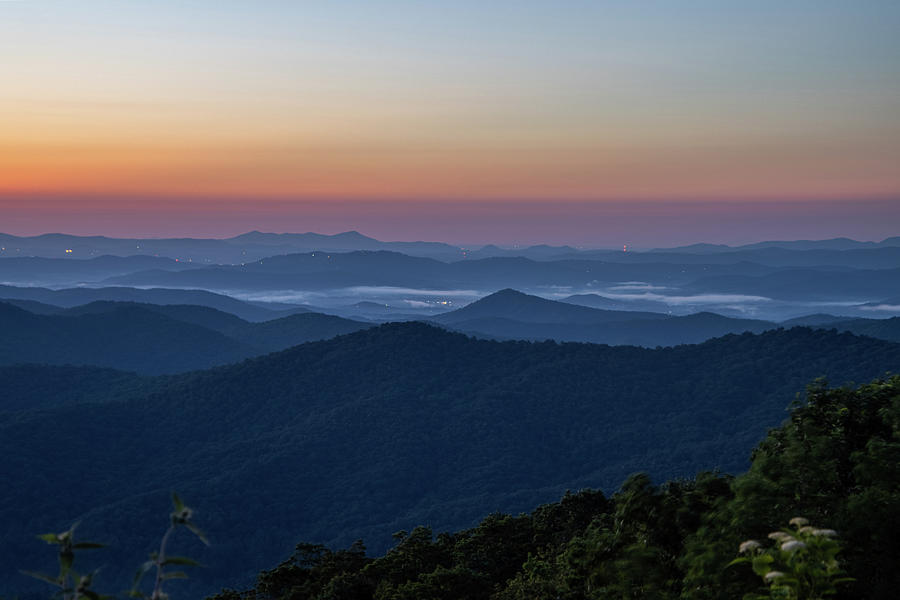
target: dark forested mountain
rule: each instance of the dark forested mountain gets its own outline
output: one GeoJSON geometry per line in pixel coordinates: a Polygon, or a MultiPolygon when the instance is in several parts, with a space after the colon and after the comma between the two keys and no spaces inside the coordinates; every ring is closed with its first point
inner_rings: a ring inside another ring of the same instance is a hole
{"type": "Polygon", "coordinates": [[[652,250],[652,252],[671,252],[714,253],[755,250],[762,249],[775,248],[802,251],[817,250],[839,251],[891,247],[900,247],[900,236],[887,238],[879,242],[865,241],[859,241],[844,237],[820,240],[766,241],[737,246],[731,246],[720,244],[708,244],[702,243],[672,248],[660,248],[652,250]]]}
{"type": "Polygon", "coordinates": [[[209,267],[198,270],[195,276],[178,276],[162,270],[145,271],[108,279],[109,283],[129,285],[157,285],[219,289],[261,290],[266,289],[315,289],[370,285],[399,286],[427,286],[436,284],[436,274],[448,264],[433,259],[414,257],[388,251],[358,251],[347,253],[316,252],[275,256],[242,265],[209,267]]]}
{"type": "Polygon", "coordinates": [[[267,256],[308,251],[330,251],[349,252],[362,250],[375,251],[383,250],[397,252],[413,256],[434,258],[440,260],[458,260],[464,257],[465,252],[462,248],[444,243],[419,241],[411,242],[384,242],[364,235],[356,231],[351,231],[330,235],[311,233],[294,234],[290,233],[280,234],[252,231],[223,241],[233,245],[251,244],[259,247],[266,246],[283,250],[278,252],[269,252],[267,256]]]}
{"type": "Polygon", "coordinates": [[[855,300],[862,301],[874,297],[886,297],[900,294],[900,268],[877,270],[839,270],[793,269],[757,276],[729,275],[703,277],[684,287],[690,293],[720,293],[747,294],[789,300],[802,300],[812,298],[820,300],[855,300]]]}
{"type": "Polygon", "coordinates": [[[789,249],[778,247],[764,247],[749,249],[724,248],[716,251],[664,250],[656,250],[649,252],[633,252],[589,251],[553,256],[552,260],[575,259],[587,259],[629,264],[653,263],[734,265],[746,262],[777,268],[826,268],[831,270],[844,268],[877,269],[894,268],[900,261],[900,245],[841,250],[833,249],[789,249]]]}
{"type": "MultiPolygon", "coordinates": [[[[82,259],[54,258],[0,257],[0,281],[49,287],[123,286],[201,289],[240,297],[323,305],[313,311],[376,320],[395,317],[353,307],[359,301],[394,305],[397,319],[425,317],[448,307],[451,299],[459,305],[497,289],[513,288],[541,295],[571,292],[569,303],[610,310],[635,310],[683,314],[704,310],[735,317],[753,316],[777,321],[824,310],[851,317],[867,316],[868,308],[882,310],[887,317],[896,314],[896,308],[878,305],[881,299],[900,296],[900,246],[889,239],[877,244],[764,245],[713,251],[705,247],[674,251],[628,252],[544,246],[507,250],[491,247],[475,250],[422,242],[383,243],[353,232],[329,236],[314,234],[269,234],[254,232],[228,240],[154,240],[147,244],[195,245],[199,248],[245,248],[236,261],[217,263],[201,260],[144,255],[82,259]],[[304,243],[319,244],[318,250],[302,247],[304,243]]],[[[55,244],[74,242],[68,236],[42,236],[31,241],[55,244]]],[[[92,299],[158,301],[120,295],[92,299]]],[[[1,296],[11,298],[53,303],[42,297],[1,296]]],[[[238,314],[249,320],[264,320],[267,315],[238,314]]],[[[148,248],[132,240],[134,251],[149,252],[148,248]]],[[[113,243],[105,238],[91,238],[91,243],[113,243]]],[[[199,304],[204,302],[183,299],[169,302],[199,304]]]]}
{"type": "Polygon", "coordinates": [[[27,365],[0,366],[0,388],[3,392],[0,402],[0,424],[6,419],[17,419],[16,413],[23,411],[40,411],[62,406],[98,402],[115,401],[137,392],[144,393],[148,390],[146,383],[153,380],[114,369],[65,365],[57,366],[26,364],[27,365]]]}
{"type": "Polygon", "coordinates": [[[95,258],[80,260],[58,258],[16,257],[0,259],[0,281],[25,285],[47,285],[59,282],[70,283],[98,281],[115,276],[150,269],[166,272],[188,270],[198,267],[194,264],[178,262],[172,259],[148,256],[103,256],[95,258]]]}
{"type": "Polygon", "coordinates": [[[605,250],[579,250],[570,246],[551,246],[542,244],[528,247],[502,248],[492,244],[465,248],[440,242],[386,242],[352,231],[330,235],[315,233],[268,233],[252,231],[230,238],[220,239],[172,238],[113,238],[101,236],[78,236],[55,233],[24,237],[0,233],[0,257],[93,258],[103,255],[128,256],[142,254],[207,264],[240,264],[275,255],[320,251],[343,252],[384,250],[448,261],[472,258],[521,256],[536,260],[554,260],[566,257],[606,256],[610,260],[640,260],[641,254],[706,255],[731,253],[750,257],[754,251],[772,249],[791,252],[867,250],[900,247],[900,237],[888,238],[880,242],[862,242],[846,238],[812,241],[769,241],[734,247],[716,244],[697,244],[672,248],[657,248],[648,253],[605,250]]]}
{"type": "Polygon", "coordinates": [[[102,300],[62,310],[61,314],[67,316],[74,316],[91,314],[98,315],[112,312],[121,308],[130,308],[147,311],[162,315],[168,318],[193,324],[227,335],[252,325],[248,322],[233,314],[205,306],[178,304],[169,304],[161,305],[146,303],[107,301],[102,300]]]}
{"type": "Polygon", "coordinates": [[[438,598],[474,600],[579,600],[585,598],[652,598],[656,600],[710,600],[757,597],[762,573],[754,573],[747,554],[734,564],[729,564],[742,546],[760,563],[768,556],[770,572],[784,569],[783,578],[801,589],[798,598],[811,598],[800,585],[826,589],[835,582],[836,599],[895,600],[900,581],[895,559],[900,553],[900,522],[894,517],[900,509],[900,464],[895,455],[900,446],[900,375],[852,389],[811,385],[786,422],[772,431],[754,451],[750,471],[735,477],[708,472],[655,485],[645,474],[631,475],[612,496],[590,489],[564,495],[559,501],[538,507],[528,515],[490,514],[475,527],[451,533],[435,532],[426,524],[396,535],[394,545],[384,556],[368,556],[361,542],[337,551],[302,541],[282,563],[260,573],[252,589],[222,591],[213,600],[301,600],[340,597],[357,600],[438,598]],[[771,531],[780,531],[800,542],[794,550],[771,550],[757,557],[764,547],[776,548],[784,542],[766,539],[771,531]],[[741,542],[753,539],[761,547],[754,551],[741,542]],[[830,562],[828,572],[818,566],[830,562]],[[842,572],[833,570],[834,558],[842,572]],[[838,414],[842,426],[833,426],[838,414]]]}
{"type": "Polygon", "coordinates": [[[37,363],[105,366],[146,373],[167,373],[193,370],[237,361],[261,352],[249,346],[210,329],[182,321],[136,306],[117,306],[105,312],[76,315],[38,315],[5,303],[0,303],[0,327],[3,342],[0,346],[0,364],[37,363]]]}
{"type": "Polygon", "coordinates": [[[32,313],[45,315],[58,314],[66,310],[59,306],[44,303],[33,300],[24,300],[0,298],[0,302],[12,305],[32,313]]]}
{"type": "Polygon", "coordinates": [[[504,289],[485,297],[462,308],[429,318],[434,322],[449,325],[480,319],[502,318],[520,322],[535,323],[595,324],[638,319],[652,320],[666,319],[667,315],[650,312],[618,311],[602,310],[549,300],[510,289],[504,289]]]}
{"type": "Polygon", "coordinates": [[[452,329],[478,337],[502,340],[551,340],[651,347],[698,343],[731,333],[758,333],[779,327],[806,326],[834,329],[900,343],[900,318],[880,319],[850,319],[828,315],[811,315],[779,324],[771,321],[728,317],[709,312],[703,312],[682,316],[672,316],[654,312],[620,311],[590,308],[576,303],[606,304],[603,296],[587,295],[568,298],[564,301],[553,301],[507,289],[488,296],[460,309],[428,318],[429,322],[439,323],[452,329]]]}
{"type": "Polygon", "coordinates": [[[777,327],[775,323],[759,320],[730,318],[707,312],[681,317],[676,317],[654,312],[622,311],[597,309],[566,302],[553,301],[507,289],[488,296],[460,309],[429,318],[429,320],[468,334],[497,339],[548,340],[648,346],[671,345],[700,342],[730,333],[759,332],[777,327]]]}
{"type": "Polygon", "coordinates": [[[895,342],[900,342],[900,317],[894,317],[886,319],[857,319],[845,320],[817,325],[820,327],[831,329],[833,328],[839,331],[847,331],[858,335],[862,335],[895,342]]]}
{"type": "Polygon", "coordinates": [[[99,301],[130,302],[165,305],[176,304],[205,306],[233,314],[248,321],[264,321],[295,313],[308,312],[306,307],[244,302],[228,296],[198,289],[171,289],[157,288],[145,289],[125,287],[75,288],[53,290],[39,287],[21,287],[0,285],[0,301],[19,300],[29,300],[67,308],[99,301]]]}
{"type": "Polygon", "coordinates": [[[203,306],[183,305],[158,305],[100,301],[50,314],[36,314],[0,301],[0,329],[4,343],[0,347],[0,364],[36,363],[104,366],[150,374],[182,372],[229,363],[311,341],[325,339],[365,328],[371,324],[315,313],[303,313],[259,323],[247,322],[234,315],[203,306]]]}
{"type": "MultiPolygon", "coordinates": [[[[454,322],[450,328],[475,336],[496,339],[546,340],[584,342],[617,345],[633,345],[649,347],[699,343],[711,338],[733,333],[753,332],[757,333],[778,327],[775,323],[759,320],[730,318],[707,312],[685,316],[597,323],[532,323],[500,318],[480,318],[454,322]]],[[[875,337],[893,340],[880,335],[875,337]]],[[[885,331],[873,329],[881,334],[885,331]]]]}
{"type": "Polygon", "coordinates": [[[19,237],[0,233],[0,258],[14,256],[67,257],[79,259],[90,258],[105,254],[121,256],[140,254],[192,261],[196,263],[238,264],[274,255],[323,250],[347,252],[359,250],[388,250],[448,260],[457,260],[464,257],[464,249],[439,242],[383,242],[353,231],[330,235],[314,233],[296,233],[278,234],[253,231],[231,238],[221,239],[165,238],[142,238],[134,239],[97,236],[77,236],[61,234],[47,234],[31,237],[19,237]]]}
{"type": "Polygon", "coordinates": [[[738,274],[748,277],[772,273],[776,268],[750,263],[716,265],[702,264],[649,263],[629,264],[596,260],[569,260],[537,261],[521,257],[498,257],[449,263],[384,251],[362,252],[334,253],[320,252],[272,257],[244,265],[208,267],[181,272],[150,270],[110,278],[107,283],[121,285],[184,287],[249,290],[274,289],[322,289],[353,286],[431,287],[437,289],[457,289],[461,288],[494,289],[506,287],[533,288],[552,286],[589,286],[598,282],[656,281],[672,285],[685,284],[704,277],[738,274]]]}
{"type": "Polygon", "coordinates": [[[802,326],[807,326],[814,327],[823,326],[842,321],[847,321],[847,318],[823,313],[815,313],[782,321],[781,325],[785,327],[802,326]]]}
{"type": "Polygon", "coordinates": [[[376,553],[387,547],[392,532],[422,523],[440,529],[467,526],[494,510],[519,512],[583,486],[612,490],[630,473],[644,469],[656,478],[692,475],[698,468],[747,469],[746,455],[769,428],[781,421],[795,393],[816,376],[827,375],[834,383],[866,380],[900,366],[900,344],[828,331],[799,328],[719,338],[699,345],[660,349],[572,344],[480,341],[417,323],[381,326],[213,370],[163,378],[123,380],[105,371],[111,387],[98,386],[91,376],[53,366],[45,378],[38,367],[1,370],[4,385],[17,390],[14,406],[0,414],[0,478],[17,483],[0,496],[2,594],[30,589],[16,568],[41,568],[48,563],[45,545],[33,539],[36,533],[62,530],[79,518],[84,537],[114,544],[117,553],[96,551],[105,579],[124,589],[135,565],[120,558],[140,556],[159,536],[169,490],[176,489],[198,509],[197,517],[213,541],[209,550],[178,544],[211,568],[196,571],[185,589],[192,598],[227,585],[249,583],[257,571],[288,555],[296,540],[345,545],[362,536],[376,553]],[[24,411],[32,379],[42,380],[31,402],[42,409],[24,411]],[[52,401],[58,386],[66,390],[61,402],[52,401]]]}
{"type": "Polygon", "coordinates": [[[751,250],[743,250],[712,255],[706,254],[695,257],[694,261],[688,260],[684,254],[657,253],[652,254],[661,261],[682,262],[688,263],[696,261],[718,264],[746,261],[777,267],[836,268],[887,269],[896,267],[900,260],[900,246],[884,246],[886,247],[846,250],[795,250],[776,247],[768,247],[751,250]]]}
{"type": "Polygon", "coordinates": [[[562,298],[558,301],[577,305],[606,310],[631,311],[644,311],[661,313],[665,313],[670,310],[670,306],[660,300],[646,299],[638,299],[630,298],[626,300],[614,298],[594,293],[588,293],[586,294],[576,294],[562,298]]]}
{"type": "Polygon", "coordinates": [[[773,247],[777,247],[790,249],[807,250],[827,249],[830,250],[848,250],[878,247],[896,247],[900,246],[900,236],[886,238],[879,242],[861,241],[854,240],[847,238],[836,238],[824,240],[764,241],[738,247],[742,249],[751,249],[773,247]]]}

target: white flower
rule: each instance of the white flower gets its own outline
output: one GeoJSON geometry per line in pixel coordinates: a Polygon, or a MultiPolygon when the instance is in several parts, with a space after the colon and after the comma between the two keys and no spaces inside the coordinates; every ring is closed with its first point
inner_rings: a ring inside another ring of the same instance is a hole
{"type": "Polygon", "coordinates": [[[809,523],[808,519],[801,517],[793,517],[789,522],[789,524],[794,526],[799,527],[806,525],[809,523]]]}
{"type": "Polygon", "coordinates": [[[761,544],[755,540],[748,540],[741,543],[739,549],[739,553],[742,554],[755,550],[761,547],[761,544]]]}
{"type": "Polygon", "coordinates": [[[770,582],[778,578],[785,576],[785,573],[778,571],[769,571],[764,577],[765,581],[770,582]]]}
{"type": "Polygon", "coordinates": [[[817,530],[813,527],[808,525],[802,527],[797,531],[800,533],[809,534],[813,534],[817,530]]]}
{"type": "Polygon", "coordinates": [[[793,541],[795,538],[787,533],[780,531],[776,531],[768,534],[768,538],[781,542],[793,541]]]}
{"type": "Polygon", "coordinates": [[[781,546],[781,550],[791,552],[798,549],[806,547],[806,544],[802,542],[795,540],[785,542],[781,546]]]}
{"type": "Polygon", "coordinates": [[[833,537],[837,536],[837,531],[830,529],[816,529],[811,532],[815,536],[820,536],[833,537]]]}

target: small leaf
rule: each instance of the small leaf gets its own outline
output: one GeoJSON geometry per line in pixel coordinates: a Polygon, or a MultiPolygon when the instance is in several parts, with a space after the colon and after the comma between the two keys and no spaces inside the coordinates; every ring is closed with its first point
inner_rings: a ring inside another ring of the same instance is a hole
{"type": "Polygon", "coordinates": [[[58,544],[59,542],[57,534],[48,533],[37,536],[37,538],[46,542],[49,544],[58,544]]]}
{"type": "Polygon", "coordinates": [[[192,523],[186,521],[185,526],[192,532],[206,545],[209,546],[209,542],[204,533],[197,527],[192,523]]]}
{"type": "Polygon", "coordinates": [[[49,583],[55,586],[62,586],[60,580],[55,577],[41,573],[21,570],[21,573],[30,577],[36,578],[49,583]]]}
{"type": "Polygon", "coordinates": [[[173,490],[172,498],[175,510],[174,513],[179,513],[184,510],[185,506],[183,502],[177,494],[173,490]]]}
{"type": "Polygon", "coordinates": [[[188,579],[188,575],[182,571],[177,571],[164,574],[162,578],[163,580],[178,579],[188,579]]]}
{"type": "Polygon", "coordinates": [[[104,544],[97,543],[93,542],[80,542],[73,545],[73,549],[96,549],[105,547],[104,544]]]}

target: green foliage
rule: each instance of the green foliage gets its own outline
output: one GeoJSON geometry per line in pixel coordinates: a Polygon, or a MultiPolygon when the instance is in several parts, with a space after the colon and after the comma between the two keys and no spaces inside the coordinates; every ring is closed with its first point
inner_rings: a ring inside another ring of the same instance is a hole
{"type": "Polygon", "coordinates": [[[583,491],[519,516],[492,514],[474,528],[435,536],[425,526],[395,534],[396,546],[379,558],[366,558],[360,544],[340,553],[301,544],[291,561],[261,575],[255,588],[244,592],[225,591],[214,600],[294,600],[336,598],[375,600],[450,599],[498,600],[677,599],[723,598],[817,600],[827,597],[890,600],[900,588],[900,570],[892,567],[900,556],[895,515],[900,511],[900,461],[896,461],[900,434],[900,376],[858,387],[829,389],[821,381],[809,387],[805,401],[797,404],[788,421],[759,444],[749,473],[737,477],[705,472],[690,480],[673,480],[657,487],[644,473],[629,477],[610,499],[595,491],[583,491]],[[809,526],[804,519],[792,519],[790,528],[772,533],[773,547],[746,540],[742,547],[747,554],[731,562],[736,547],[750,536],[762,537],[801,508],[816,516],[816,522],[840,527],[842,543],[837,543],[835,531],[809,526]],[[343,552],[353,557],[352,561],[334,559],[343,552]],[[756,592],[763,577],[765,595],[756,592]]]}
{"type": "Polygon", "coordinates": [[[59,570],[56,576],[37,572],[23,571],[26,575],[46,582],[58,589],[58,594],[65,600],[101,600],[109,597],[100,595],[91,589],[96,571],[85,574],[80,574],[74,569],[75,551],[99,548],[103,545],[93,542],[75,541],[75,531],[79,523],[75,523],[66,531],[59,533],[48,533],[37,536],[48,544],[57,546],[59,570]]]}
{"type": "Polygon", "coordinates": [[[187,575],[182,571],[167,571],[167,567],[174,566],[201,566],[198,562],[190,558],[182,556],[172,556],[167,554],[167,545],[170,538],[180,526],[186,528],[205,544],[209,545],[205,535],[196,525],[193,521],[193,510],[184,503],[174,491],[172,495],[173,505],[173,510],[170,516],[170,524],[162,538],[158,552],[152,553],[149,560],[142,564],[135,576],[130,596],[147,600],[164,600],[169,597],[163,590],[164,582],[175,579],[186,579],[187,575]],[[152,592],[148,595],[140,591],[141,579],[153,569],[157,570],[152,592]]]}
{"type": "Polygon", "coordinates": [[[32,532],[54,530],[77,514],[85,521],[85,536],[115,530],[117,554],[105,561],[104,578],[127,588],[135,566],[122,557],[146,555],[154,517],[168,507],[146,495],[172,487],[199,500],[206,528],[229,534],[208,551],[187,540],[186,554],[202,551],[207,568],[183,584],[193,596],[250,583],[259,571],[283,560],[300,539],[342,549],[361,537],[376,556],[391,547],[390,532],[426,524],[436,532],[472,527],[481,516],[499,510],[513,515],[558,498],[568,488],[597,487],[611,493],[631,473],[644,470],[656,481],[693,475],[700,468],[716,468],[736,474],[747,469],[749,452],[771,426],[785,417],[785,408],[806,382],[827,371],[838,381],[867,380],[900,363],[900,345],[830,332],[803,329],[727,337],[700,345],[656,350],[571,344],[478,341],[419,324],[383,326],[219,369],[169,377],[127,377],[108,372],[109,386],[86,383],[95,377],[71,368],[0,369],[3,405],[12,398],[15,410],[0,413],[0,453],[6,456],[1,477],[17,483],[0,502],[0,589],[7,596],[28,590],[13,565],[36,564],[40,554],[27,543],[32,532]],[[30,410],[35,398],[60,398],[30,410]],[[67,489],[65,506],[55,500],[59,488],[67,489]],[[147,423],[157,424],[148,436],[147,423]]]}
{"type": "MultiPolygon", "coordinates": [[[[193,510],[184,504],[177,494],[172,493],[174,509],[170,515],[170,525],[162,539],[159,551],[150,555],[150,560],[142,564],[135,577],[134,584],[128,596],[150,600],[167,600],[168,595],[163,589],[163,584],[170,580],[187,578],[187,574],[180,570],[172,571],[166,567],[200,566],[198,562],[188,557],[167,555],[166,551],[169,538],[180,526],[188,529],[202,541],[208,543],[204,534],[193,521],[193,510]],[[140,582],[144,575],[155,568],[156,574],[153,590],[149,595],[140,591],[140,582]]],[[[59,573],[55,576],[42,573],[22,571],[27,575],[43,581],[57,588],[63,600],[111,600],[115,596],[102,596],[91,588],[97,571],[87,574],[80,574],[74,570],[76,550],[94,549],[104,547],[96,542],[76,541],[74,533],[78,523],[74,523],[66,532],[42,534],[38,538],[58,548],[59,573]]]]}
{"type": "Polygon", "coordinates": [[[740,545],[740,553],[750,555],[733,560],[730,565],[749,563],[755,573],[761,577],[769,592],[764,595],[751,593],[744,596],[744,600],[764,600],[768,598],[794,600],[821,600],[826,596],[837,594],[837,585],[853,580],[844,576],[837,559],[841,545],[833,538],[837,535],[834,530],[811,527],[806,518],[796,517],[790,520],[791,527],[770,533],[767,537],[775,542],[772,546],[764,549],[757,540],[747,540],[740,545]]]}
{"type": "Polygon", "coordinates": [[[900,550],[900,522],[895,518],[900,508],[900,377],[896,376],[859,387],[830,389],[821,380],[808,388],[805,401],[795,407],[788,422],[771,432],[754,453],[750,471],[734,480],[734,497],[704,518],[703,525],[689,541],[686,562],[692,598],[716,597],[705,592],[711,583],[737,597],[737,591],[746,589],[747,578],[725,568],[725,559],[743,539],[763,537],[792,515],[803,514],[818,523],[825,523],[839,531],[844,542],[846,569],[856,580],[848,586],[847,598],[894,599],[900,580],[896,565],[900,550]]]}

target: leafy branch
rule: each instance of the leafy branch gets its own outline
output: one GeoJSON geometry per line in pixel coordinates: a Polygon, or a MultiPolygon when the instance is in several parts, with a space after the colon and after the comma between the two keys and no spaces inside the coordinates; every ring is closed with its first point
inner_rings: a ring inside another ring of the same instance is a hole
{"type": "Polygon", "coordinates": [[[159,551],[151,554],[149,560],[143,563],[136,574],[130,596],[150,600],[165,600],[169,597],[163,590],[164,582],[175,579],[187,579],[187,574],[181,570],[167,572],[166,568],[172,566],[201,566],[198,562],[190,558],[182,556],[168,556],[166,552],[168,543],[171,537],[180,526],[186,528],[199,538],[204,544],[210,545],[204,533],[192,522],[193,510],[184,504],[177,494],[173,492],[172,496],[174,509],[170,516],[170,524],[162,538],[159,551]],[[153,589],[149,596],[140,591],[140,585],[144,576],[155,568],[156,572],[153,589]]]}
{"type": "Polygon", "coordinates": [[[79,523],[75,522],[67,531],[59,533],[50,533],[36,536],[47,543],[58,547],[59,573],[55,576],[43,573],[22,570],[23,574],[45,581],[59,590],[57,594],[65,600],[79,600],[85,598],[89,600],[104,600],[111,597],[100,595],[91,589],[96,571],[86,574],[80,574],[74,570],[75,550],[96,549],[104,546],[96,542],[76,541],[74,533],[79,523]]]}
{"type": "Polygon", "coordinates": [[[827,596],[837,594],[837,584],[853,581],[853,578],[845,577],[837,559],[840,547],[834,530],[812,527],[806,518],[796,517],[790,520],[790,527],[769,534],[768,538],[774,541],[774,545],[766,550],[757,540],[747,540],[740,545],[739,552],[745,556],[734,559],[729,566],[748,562],[755,573],[761,577],[768,588],[768,595],[746,594],[743,600],[761,600],[769,598],[780,598],[792,600],[820,600],[827,596]]]}

